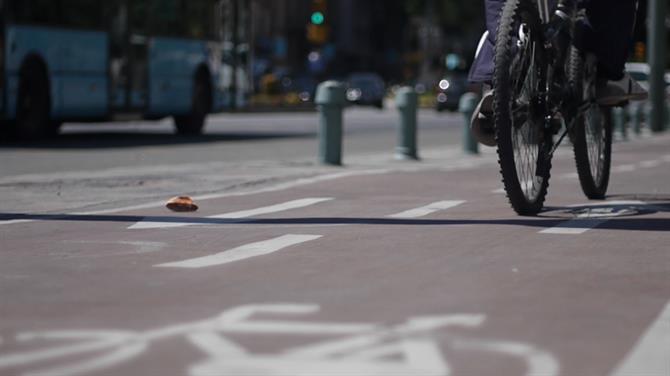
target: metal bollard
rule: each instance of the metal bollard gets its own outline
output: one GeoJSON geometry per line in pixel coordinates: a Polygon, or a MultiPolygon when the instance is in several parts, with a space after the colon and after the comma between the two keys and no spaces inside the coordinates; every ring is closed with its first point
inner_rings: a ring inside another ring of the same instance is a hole
{"type": "Polygon", "coordinates": [[[332,165],[342,165],[342,139],[343,133],[342,128],[342,111],[346,104],[346,97],[344,84],[334,81],[327,81],[322,83],[318,86],[315,101],[319,114],[319,158],[321,163],[332,165]]]}
{"type": "Polygon", "coordinates": [[[620,140],[625,141],[628,139],[625,115],[625,110],[621,107],[613,107],[612,110],[612,115],[614,130],[620,134],[620,140]]]}
{"type": "Polygon", "coordinates": [[[401,87],[396,94],[396,106],[400,113],[400,123],[398,129],[397,143],[395,155],[395,158],[399,160],[418,160],[417,139],[417,118],[418,96],[416,92],[411,87],[401,87]]]}
{"type": "Polygon", "coordinates": [[[471,119],[480,97],[474,93],[469,92],[462,95],[459,102],[459,111],[463,114],[465,119],[463,128],[462,137],[463,149],[466,154],[479,154],[479,147],[478,143],[471,133],[470,126],[471,119]]]}

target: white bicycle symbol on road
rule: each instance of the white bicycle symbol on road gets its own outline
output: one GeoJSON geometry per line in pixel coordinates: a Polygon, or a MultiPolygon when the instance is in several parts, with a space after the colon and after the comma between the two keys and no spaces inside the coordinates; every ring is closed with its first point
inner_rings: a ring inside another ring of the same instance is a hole
{"type": "MultiPolygon", "coordinates": [[[[301,376],[326,375],[396,375],[447,376],[452,374],[452,369],[444,357],[440,346],[433,337],[434,331],[451,327],[466,328],[478,328],[487,319],[484,315],[466,314],[414,317],[399,325],[389,326],[361,323],[315,322],[306,321],[254,319],[254,317],[273,315],[292,316],[314,314],[320,310],[319,305],[301,304],[265,304],[235,307],[211,319],[140,332],[114,330],[86,331],[74,330],[18,333],[13,340],[20,346],[44,345],[57,340],[58,346],[36,350],[0,354],[0,370],[15,370],[24,375],[82,375],[108,369],[137,358],[157,342],[179,337],[184,338],[204,353],[206,358],[191,365],[186,370],[190,376],[233,375],[301,376]],[[267,335],[287,335],[305,337],[334,336],[338,338],[287,349],[277,354],[261,354],[253,353],[231,340],[228,336],[244,334],[267,335]],[[68,360],[65,364],[44,368],[44,363],[52,364],[59,360],[68,360]]],[[[496,354],[519,360],[526,365],[526,375],[554,376],[559,374],[559,363],[550,353],[525,343],[506,341],[471,339],[451,335],[446,343],[452,350],[496,354]]]]}

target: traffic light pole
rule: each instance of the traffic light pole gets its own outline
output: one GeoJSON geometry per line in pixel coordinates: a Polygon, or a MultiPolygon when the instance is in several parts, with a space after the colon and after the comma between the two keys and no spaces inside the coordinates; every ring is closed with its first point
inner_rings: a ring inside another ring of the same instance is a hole
{"type": "Polygon", "coordinates": [[[649,52],[648,59],[651,70],[649,80],[650,86],[649,90],[651,107],[650,120],[650,125],[653,132],[662,132],[665,128],[665,81],[664,77],[666,58],[666,13],[667,7],[666,0],[649,0],[648,7],[648,40],[649,52]]]}

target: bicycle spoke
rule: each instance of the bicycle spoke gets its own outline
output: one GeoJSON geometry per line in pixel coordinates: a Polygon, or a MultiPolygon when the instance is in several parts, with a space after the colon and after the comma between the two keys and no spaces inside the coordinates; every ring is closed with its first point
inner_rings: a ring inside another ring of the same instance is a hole
{"type": "Polygon", "coordinates": [[[523,49],[519,50],[514,64],[510,67],[513,73],[511,74],[515,100],[511,109],[512,125],[512,138],[514,153],[514,157],[519,183],[526,199],[532,200],[538,190],[536,177],[538,169],[539,146],[538,139],[539,134],[538,125],[533,123],[529,117],[531,100],[537,91],[536,62],[535,56],[536,50],[535,44],[530,33],[526,32],[527,39],[523,45],[523,49]]]}

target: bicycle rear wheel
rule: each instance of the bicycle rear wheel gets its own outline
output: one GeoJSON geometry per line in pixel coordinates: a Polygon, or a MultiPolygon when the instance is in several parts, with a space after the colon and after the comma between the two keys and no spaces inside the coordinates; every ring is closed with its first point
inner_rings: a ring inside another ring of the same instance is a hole
{"type": "Polygon", "coordinates": [[[494,116],[499,163],[507,196],[514,210],[521,215],[535,215],[542,209],[548,189],[551,165],[552,132],[545,130],[546,113],[545,98],[548,67],[543,58],[542,27],[537,8],[533,1],[526,0],[508,0],[503,10],[496,43],[495,68],[493,83],[494,97],[494,116]]]}
{"type": "Polygon", "coordinates": [[[595,97],[597,70],[597,64],[595,58],[586,59],[577,49],[573,48],[571,52],[569,74],[571,82],[577,93],[582,93],[582,98],[585,103],[589,103],[589,107],[577,117],[573,130],[572,139],[576,165],[581,186],[584,193],[589,199],[604,199],[608,188],[610,174],[612,142],[612,120],[610,108],[599,106],[596,102],[595,97]]]}

